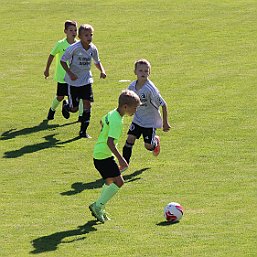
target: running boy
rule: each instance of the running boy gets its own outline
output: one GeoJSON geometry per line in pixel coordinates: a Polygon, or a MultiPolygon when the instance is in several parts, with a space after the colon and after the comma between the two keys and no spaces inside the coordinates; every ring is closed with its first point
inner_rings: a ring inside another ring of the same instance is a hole
{"type": "Polygon", "coordinates": [[[139,139],[141,135],[143,135],[144,143],[145,148],[150,151],[153,151],[153,155],[157,156],[160,151],[160,137],[155,134],[157,128],[163,127],[163,131],[168,132],[170,129],[170,125],[168,121],[167,106],[165,101],[160,94],[153,82],[148,79],[151,71],[151,67],[150,62],[144,59],[141,59],[135,62],[134,72],[138,79],[134,81],[129,85],[128,89],[134,91],[140,98],[142,104],[137,110],[134,117],[131,125],[128,132],[128,136],[125,144],[123,148],[123,156],[129,164],[132,153],[132,149],[136,139],[139,139]],[[163,122],[159,110],[160,105],[162,108],[162,112],[163,122]]]}
{"type": "MultiPolygon", "coordinates": [[[[64,97],[69,95],[68,94],[68,85],[64,82],[65,71],[62,67],[60,63],[60,60],[64,52],[69,46],[77,41],[76,39],[77,33],[77,25],[76,21],[66,20],[64,24],[64,33],[66,34],[66,38],[62,38],[64,39],[58,41],[55,45],[51,51],[47,61],[46,67],[44,73],[45,78],[49,78],[49,71],[51,64],[55,57],[56,57],[56,64],[54,76],[54,80],[57,81],[57,93],[55,98],[53,99],[52,104],[49,110],[47,118],[49,120],[53,120],[54,118],[55,113],[56,109],[61,101],[63,101],[64,97]]],[[[83,112],[83,107],[82,110],[83,112]]]]}
{"type": "Polygon", "coordinates": [[[106,78],[106,74],[103,66],[100,61],[97,47],[92,43],[93,35],[94,30],[92,26],[88,24],[84,24],[79,27],[79,35],[80,41],[68,47],[61,59],[61,64],[66,72],[65,79],[68,85],[69,97],[69,105],[64,103],[62,111],[64,117],[69,119],[70,113],[68,112],[76,112],[78,109],[79,99],[83,99],[83,113],[81,122],[81,126],[79,134],[81,138],[82,137],[89,138],[90,136],[86,132],[89,125],[91,114],[91,103],[94,101],[93,96],[92,86],[93,80],[91,69],[91,60],[93,59],[96,67],[100,72],[100,78],[106,78]],[[68,60],[70,63],[70,67],[68,67],[67,62],[68,60]]]}
{"type": "Polygon", "coordinates": [[[113,110],[109,112],[102,118],[101,122],[102,128],[99,136],[94,148],[93,157],[95,168],[98,170],[105,182],[98,200],[90,205],[89,208],[93,216],[95,216],[99,221],[103,223],[107,220],[109,220],[105,212],[105,204],[119,191],[120,187],[124,184],[124,180],[121,174],[121,168],[129,167],[126,161],[122,156],[116,147],[116,145],[122,133],[122,129],[123,117],[125,114],[131,116],[135,113],[137,108],[141,103],[139,97],[132,91],[128,90],[124,90],[119,97],[118,104],[118,108],[113,110]],[[117,159],[119,164],[119,168],[114,159],[114,155],[117,159]]]}

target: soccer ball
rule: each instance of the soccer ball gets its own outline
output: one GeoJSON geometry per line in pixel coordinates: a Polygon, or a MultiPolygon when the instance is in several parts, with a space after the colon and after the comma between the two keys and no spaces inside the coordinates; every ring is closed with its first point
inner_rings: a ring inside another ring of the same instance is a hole
{"type": "Polygon", "coordinates": [[[179,221],[182,217],[184,212],[184,208],[178,203],[174,202],[171,202],[165,206],[164,211],[164,216],[166,220],[167,221],[173,223],[179,221]]]}

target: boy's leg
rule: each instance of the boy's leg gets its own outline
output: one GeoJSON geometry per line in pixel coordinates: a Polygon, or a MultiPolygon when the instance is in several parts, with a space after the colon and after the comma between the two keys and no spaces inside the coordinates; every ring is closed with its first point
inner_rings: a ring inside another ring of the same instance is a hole
{"type": "Polygon", "coordinates": [[[49,110],[47,118],[49,120],[53,120],[54,118],[55,113],[56,109],[58,106],[60,102],[57,100],[57,97],[55,97],[52,102],[52,104],[49,110]]]}
{"type": "Polygon", "coordinates": [[[65,83],[63,83],[57,82],[57,89],[56,96],[53,100],[51,108],[54,112],[58,106],[62,100],[63,100],[65,95],[69,95],[67,93],[68,88],[67,90],[68,85],[65,83]]]}
{"type": "MultiPolygon", "coordinates": [[[[69,119],[70,115],[70,111],[69,102],[66,100],[64,100],[62,104],[62,114],[65,119],[69,119]]],[[[71,103],[73,98],[72,99],[74,92],[72,95],[72,91],[71,87],[73,86],[67,84],[68,83],[63,84],[63,93],[66,93],[63,95],[67,95],[70,100],[71,98],[71,103]]]]}
{"type": "Polygon", "coordinates": [[[83,99],[83,112],[81,120],[81,126],[80,131],[79,133],[80,137],[91,138],[86,132],[90,122],[91,114],[91,104],[94,100],[93,97],[92,84],[88,84],[81,87],[80,86],[79,99],[83,99]]]}
{"type": "Polygon", "coordinates": [[[105,204],[118,192],[120,188],[114,183],[109,184],[111,185],[107,185],[105,184],[103,185],[101,193],[97,201],[90,205],[89,208],[92,213],[92,215],[96,217],[99,221],[103,223],[107,220],[111,220],[110,219],[107,215],[105,209],[105,204]]]}
{"type": "Polygon", "coordinates": [[[123,148],[123,156],[124,158],[127,162],[129,164],[132,153],[132,150],[134,143],[135,142],[131,143],[131,141],[128,141],[130,134],[127,139],[123,148]]]}
{"type": "Polygon", "coordinates": [[[78,103],[79,105],[77,98],[78,100],[78,88],[74,86],[68,85],[68,94],[69,102],[65,100],[63,102],[62,113],[64,118],[68,119],[70,116],[70,112],[76,112],[78,109],[78,103]]]}
{"type": "Polygon", "coordinates": [[[52,103],[51,108],[54,112],[56,110],[62,100],[60,101],[58,100],[58,96],[57,96],[53,99],[52,103]]]}
{"type": "Polygon", "coordinates": [[[145,148],[150,151],[152,151],[154,156],[158,156],[160,152],[160,137],[156,135],[156,129],[154,128],[145,128],[143,131],[143,136],[145,144],[145,148]]]}
{"type": "Polygon", "coordinates": [[[128,133],[127,132],[128,136],[126,142],[123,148],[123,156],[127,162],[128,164],[130,161],[130,160],[132,153],[132,149],[135,142],[135,140],[140,138],[142,131],[141,133],[142,128],[139,126],[133,123],[130,126],[128,133]]]}
{"type": "Polygon", "coordinates": [[[96,202],[96,206],[101,208],[103,209],[106,203],[119,191],[120,187],[119,187],[114,183],[112,183],[109,185],[104,184],[102,188],[102,191],[100,196],[96,202]]]}
{"type": "Polygon", "coordinates": [[[79,113],[78,122],[81,122],[82,120],[83,111],[84,111],[83,105],[83,101],[84,100],[80,99],[79,104],[79,113]]]}
{"type": "Polygon", "coordinates": [[[80,137],[90,138],[90,136],[91,135],[87,134],[87,129],[89,125],[90,121],[91,113],[91,109],[84,109],[81,120],[81,126],[80,131],[79,133],[80,137]]]}
{"type": "Polygon", "coordinates": [[[52,104],[49,110],[47,119],[49,120],[53,120],[54,118],[55,112],[57,108],[60,103],[64,98],[64,97],[67,93],[67,84],[65,83],[59,83],[58,81],[57,86],[57,93],[55,98],[53,99],[52,104]]]}
{"type": "Polygon", "coordinates": [[[106,220],[108,220],[108,218],[105,211],[105,206],[108,201],[117,193],[124,183],[124,180],[119,170],[118,166],[113,157],[112,157],[102,160],[98,160],[94,159],[94,165],[97,170],[98,170],[105,181],[105,184],[103,185],[101,193],[99,197],[95,203],[93,203],[93,206],[95,206],[95,213],[98,219],[102,222],[106,220]]]}

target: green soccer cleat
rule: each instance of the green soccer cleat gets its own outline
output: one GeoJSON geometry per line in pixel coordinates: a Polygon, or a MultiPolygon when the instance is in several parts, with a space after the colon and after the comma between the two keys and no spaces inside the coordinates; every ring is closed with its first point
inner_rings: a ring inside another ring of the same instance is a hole
{"type": "Polygon", "coordinates": [[[104,219],[106,220],[104,221],[108,221],[112,219],[108,216],[108,213],[104,210],[102,210],[104,219]]]}
{"type": "Polygon", "coordinates": [[[102,212],[101,208],[97,207],[95,202],[93,203],[89,206],[89,210],[90,209],[92,216],[93,216],[99,221],[102,223],[106,222],[105,221],[105,219],[103,215],[103,210],[102,212]]]}

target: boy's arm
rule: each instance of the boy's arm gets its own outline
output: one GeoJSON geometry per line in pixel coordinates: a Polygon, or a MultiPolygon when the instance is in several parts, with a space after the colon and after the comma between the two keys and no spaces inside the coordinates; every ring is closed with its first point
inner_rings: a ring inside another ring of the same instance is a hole
{"type": "Polygon", "coordinates": [[[61,60],[60,62],[63,68],[69,76],[73,81],[77,79],[77,76],[73,73],[71,71],[66,62],[61,60]]]}
{"type": "Polygon", "coordinates": [[[112,137],[108,137],[107,144],[110,149],[117,159],[118,159],[120,167],[124,168],[127,167],[128,167],[128,163],[126,161],[120,153],[116,147],[115,142],[114,144],[114,139],[112,137]]]}
{"type": "Polygon", "coordinates": [[[44,73],[45,78],[46,80],[48,76],[49,78],[49,70],[52,62],[54,58],[54,56],[50,54],[47,61],[46,67],[44,73]]]}
{"type": "Polygon", "coordinates": [[[162,107],[163,119],[163,131],[165,131],[165,132],[169,131],[171,127],[168,121],[168,115],[167,106],[165,103],[162,107]]]}
{"type": "Polygon", "coordinates": [[[103,66],[100,61],[99,63],[95,63],[96,68],[101,72],[100,74],[100,78],[106,79],[104,78],[106,78],[106,74],[103,66]]]}

